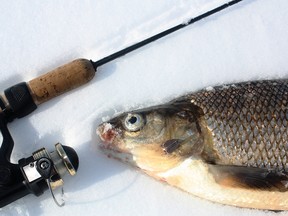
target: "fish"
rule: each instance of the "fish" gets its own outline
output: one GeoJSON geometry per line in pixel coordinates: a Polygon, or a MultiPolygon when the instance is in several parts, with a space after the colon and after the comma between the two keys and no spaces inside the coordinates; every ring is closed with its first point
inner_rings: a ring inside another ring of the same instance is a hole
{"type": "Polygon", "coordinates": [[[288,132],[287,128],[288,120],[288,79],[280,80],[266,80],[243,82],[207,88],[176,98],[168,103],[126,112],[100,124],[97,128],[97,133],[101,139],[100,147],[107,155],[130,164],[156,179],[187,192],[197,197],[209,200],[213,202],[239,207],[268,210],[288,210],[288,132]]]}

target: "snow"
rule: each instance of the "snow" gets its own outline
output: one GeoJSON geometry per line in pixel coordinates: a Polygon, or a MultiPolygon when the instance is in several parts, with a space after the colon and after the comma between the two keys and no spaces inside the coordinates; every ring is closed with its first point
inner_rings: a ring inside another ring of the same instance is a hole
{"type": "MultiPolygon", "coordinates": [[[[29,195],[1,209],[1,215],[131,215],[233,215],[237,216],[244,215],[258,216],[263,215],[263,211],[244,209],[216,204],[202,200],[157,181],[118,161],[106,157],[97,147],[100,141],[95,132],[97,126],[102,120],[127,110],[163,103],[186,93],[210,86],[241,81],[264,79],[287,78],[288,62],[288,27],[288,2],[284,0],[246,0],[224,11],[177,32],[99,68],[95,77],[90,83],[46,103],[42,105],[29,116],[12,122],[9,127],[14,138],[15,144],[12,159],[15,163],[21,158],[30,156],[32,152],[42,147],[53,150],[55,143],[60,142],[74,148],[79,153],[80,165],[76,177],[66,176],[64,185],[66,206],[61,209],[55,205],[48,191],[40,197],[29,195]]],[[[65,63],[81,57],[97,60],[109,54],[178,23],[185,23],[189,18],[225,2],[221,0],[162,0],[106,1],[102,0],[94,1],[89,0],[33,1],[22,1],[1,2],[0,24],[0,39],[1,43],[0,58],[0,84],[2,91],[8,87],[23,81],[28,81],[65,63]]],[[[57,190],[55,196],[60,197],[61,191],[57,190]]],[[[275,215],[272,211],[264,215],[275,215]]]]}

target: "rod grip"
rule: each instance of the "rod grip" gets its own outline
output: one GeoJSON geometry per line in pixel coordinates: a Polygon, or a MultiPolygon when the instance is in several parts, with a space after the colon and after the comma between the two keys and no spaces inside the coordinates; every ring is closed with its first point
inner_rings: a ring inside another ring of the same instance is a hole
{"type": "Polygon", "coordinates": [[[36,105],[38,105],[64,93],[82,85],[88,82],[93,78],[95,74],[95,70],[90,60],[84,59],[77,59],[73,61],[57,68],[51,71],[32,80],[27,83],[31,92],[32,97],[36,105]]]}

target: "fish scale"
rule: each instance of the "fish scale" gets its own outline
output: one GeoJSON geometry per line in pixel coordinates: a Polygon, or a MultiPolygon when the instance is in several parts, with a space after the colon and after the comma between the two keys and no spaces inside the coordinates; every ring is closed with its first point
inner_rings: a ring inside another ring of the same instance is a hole
{"type": "Polygon", "coordinates": [[[288,80],[274,80],[272,81],[259,81],[242,83],[211,88],[203,90],[188,96],[192,103],[202,108],[208,129],[212,132],[213,140],[213,148],[217,156],[216,163],[227,165],[241,165],[262,168],[275,169],[281,171],[288,171],[288,165],[287,161],[288,153],[288,143],[287,138],[288,132],[287,128],[288,112],[287,108],[288,94],[288,80]]]}

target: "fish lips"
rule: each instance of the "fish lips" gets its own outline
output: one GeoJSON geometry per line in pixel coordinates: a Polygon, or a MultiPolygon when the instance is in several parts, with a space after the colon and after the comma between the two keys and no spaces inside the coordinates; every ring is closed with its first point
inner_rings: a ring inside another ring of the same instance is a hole
{"type": "Polygon", "coordinates": [[[131,153],[120,148],[121,143],[120,142],[117,138],[121,137],[122,132],[120,131],[122,130],[117,129],[110,123],[105,122],[98,126],[96,132],[100,138],[102,142],[100,145],[101,150],[109,157],[112,157],[121,161],[135,165],[134,159],[132,154],[131,153]]]}
{"type": "Polygon", "coordinates": [[[115,138],[119,135],[119,131],[116,130],[112,124],[108,123],[101,123],[103,124],[99,125],[96,131],[97,134],[104,143],[104,144],[108,146],[108,145],[112,144],[115,138]]]}
{"type": "Polygon", "coordinates": [[[120,153],[125,152],[126,154],[126,151],[121,148],[121,143],[120,138],[122,134],[122,132],[121,130],[114,127],[113,124],[112,124],[108,122],[105,122],[98,126],[98,127],[96,131],[97,134],[100,138],[102,142],[100,143],[100,147],[108,151],[109,150],[120,153]]]}

